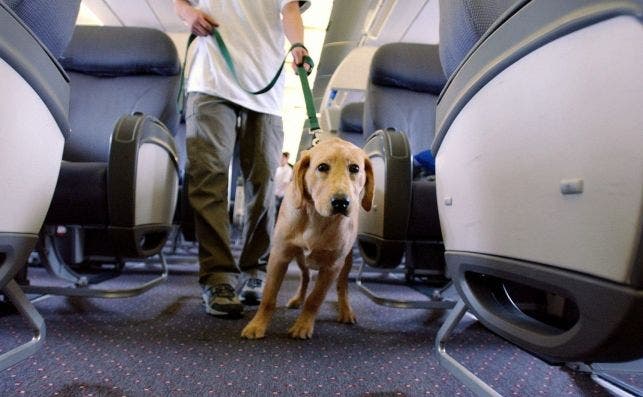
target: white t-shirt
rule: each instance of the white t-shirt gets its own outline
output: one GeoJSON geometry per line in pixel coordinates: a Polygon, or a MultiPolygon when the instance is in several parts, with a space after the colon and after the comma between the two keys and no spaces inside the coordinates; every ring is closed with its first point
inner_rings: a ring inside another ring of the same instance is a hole
{"type": "Polygon", "coordinates": [[[286,164],[286,165],[278,167],[276,171],[274,180],[275,184],[275,195],[278,197],[284,197],[285,193],[287,187],[292,178],[293,171],[290,165],[286,164]]]}
{"type": "MultiPolygon", "coordinates": [[[[198,0],[196,7],[211,16],[219,25],[218,29],[231,55],[239,80],[244,88],[254,91],[261,89],[270,82],[285,57],[285,39],[281,15],[281,11],[286,4],[295,0],[198,0]]],[[[281,108],[284,84],[284,76],[283,72],[274,87],[268,92],[258,95],[248,94],[240,88],[228,68],[213,37],[197,37],[194,43],[195,54],[191,64],[187,87],[187,92],[199,92],[223,98],[249,109],[263,113],[281,115],[281,108]]],[[[307,1],[301,9],[305,9],[309,5],[307,1]]]]}

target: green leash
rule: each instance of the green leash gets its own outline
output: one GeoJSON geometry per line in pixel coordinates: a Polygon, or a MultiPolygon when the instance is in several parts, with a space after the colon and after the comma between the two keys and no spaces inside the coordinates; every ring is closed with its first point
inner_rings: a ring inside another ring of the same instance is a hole
{"type": "MultiPolygon", "coordinates": [[[[264,93],[273,88],[280,76],[288,55],[287,53],[271,81],[262,89],[255,91],[249,90],[242,85],[238,78],[234,64],[226,45],[217,29],[213,29],[212,35],[228,68],[239,87],[246,92],[252,95],[259,95],[264,93]]],[[[308,64],[311,71],[314,66],[312,58],[306,55],[301,65],[297,65],[297,72],[300,78],[306,106],[311,131],[320,130],[319,123],[317,119],[312,94],[307,77],[310,72],[306,72],[303,64],[308,64]]],[[[190,44],[195,40],[197,36],[193,34],[189,37],[186,47],[184,61],[181,70],[180,83],[177,101],[179,113],[183,113],[183,105],[185,69],[188,51],[190,44]]],[[[294,49],[300,47],[305,49],[304,45],[300,43],[295,43],[289,48],[288,53],[294,49]]]]}

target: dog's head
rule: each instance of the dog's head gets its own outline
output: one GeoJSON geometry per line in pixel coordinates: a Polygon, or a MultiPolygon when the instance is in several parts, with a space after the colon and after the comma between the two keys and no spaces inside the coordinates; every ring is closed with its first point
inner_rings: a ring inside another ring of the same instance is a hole
{"type": "Polygon", "coordinates": [[[371,162],[360,148],[346,141],[336,138],[324,140],[313,148],[302,153],[300,160],[296,163],[293,178],[295,190],[294,205],[300,209],[306,201],[311,202],[319,214],[323,216],[342,215],[347,216],[358,209],[359,202],[366,211],[370,210],[372,204],[374,187],[373,172],[371,162]]]}

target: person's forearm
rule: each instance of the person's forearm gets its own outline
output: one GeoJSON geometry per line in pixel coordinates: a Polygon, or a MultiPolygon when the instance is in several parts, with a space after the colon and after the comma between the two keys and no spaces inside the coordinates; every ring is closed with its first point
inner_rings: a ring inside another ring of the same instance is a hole
{"type": "Polygon", "coordinates": [[[285,35],[291,44],[304,42],[304,29],[298,3],[299,2],[295,1],[285,5],[282,11],[283,16],[282,21],[285,35]]]}
{"type": "MultiPolygon", "coordinates": [[[[296,1],[291,1],[284,6],[282,10],[282,21],[285,35],[291,44],[299,43],[303,45],[304,41],[304,29],[299,7],[299,3],[296,1]]],[[[297,67],[302,64],[308,52],[305,48],[297,47],[291,50],[291,52],[293,59],[292,69],[297,73],[297,67]]],[[[310,69],[310,64],[305,64],[304,67],[308,73],[310,69]]]]}
{"type": "Polygon", "coordinates": [[[174,8],[176,13],[182,20],[186,21],[188,18],[187,14],[190,10],[192,7],[188,0],[175,0],[173,1],[174,5],[174,8]]]}

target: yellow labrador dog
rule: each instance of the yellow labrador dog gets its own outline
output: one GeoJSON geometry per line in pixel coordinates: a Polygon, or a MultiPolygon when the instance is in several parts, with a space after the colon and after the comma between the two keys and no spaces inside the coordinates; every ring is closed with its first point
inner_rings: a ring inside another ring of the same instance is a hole
{"type": "Polygon", "coordinates": [[[268,325],[276,306],[276,299],[289,263],[296,258],[302,273],[301,282],[297,293],[288,303],[289,308],[299,308],[303,302],[303,309],[288,333],[294,338],[307,339],[312,336],[316,315],[333,281],[337,279],[339,321],[343,323],[355,323],[355,316],[348,301],[348,277],[352,264],[352,247],[356,239],[359,205],[368,211],[372,205],[374,186],[373,173],[371,163],[362,150],[354,145],[338,138],[331,138],[321,141],[318,145],[302,154],[294,169],[293,178],[284,197],[273,237],[273,244],[270,254],[263,298],[255,316],[243,330],[241,336],[245,338],[256,339],[264,337],[268,325]],[[319,270],[318,276],[312,292],[306,298],[306,292],[309,280],[309,269],[319,270]]]}

